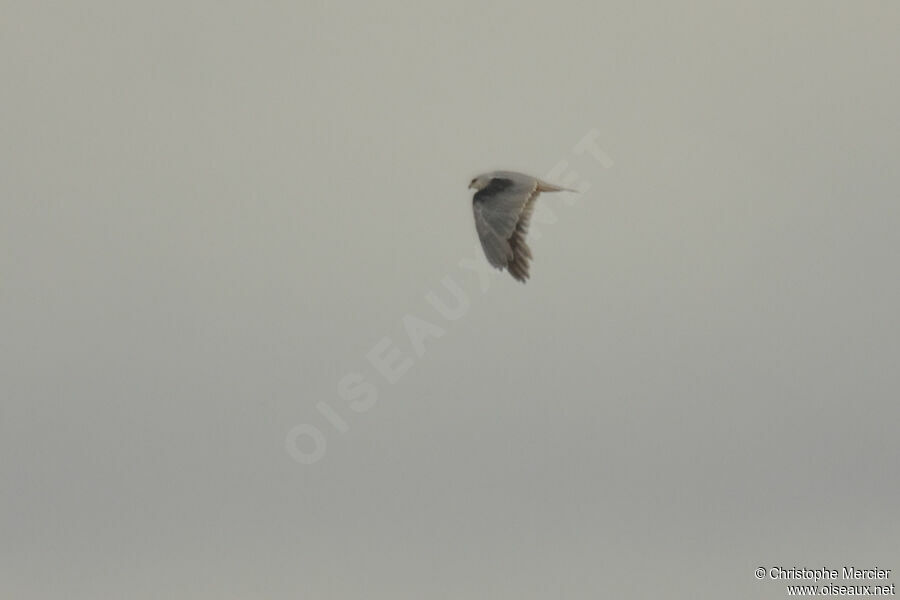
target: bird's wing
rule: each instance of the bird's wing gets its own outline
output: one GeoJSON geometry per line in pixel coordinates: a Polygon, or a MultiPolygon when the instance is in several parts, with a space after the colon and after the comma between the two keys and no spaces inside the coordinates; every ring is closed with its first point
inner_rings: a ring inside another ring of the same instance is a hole
{"type": "Polygon", "coordinates": [[[515,230],[509,240],[509,244],[512,251],[513,255],[507,266],[508,272],[517,280],[524,283],[529,278],[529,262],[532,257],[530,249],[525,240],[537,196],[539,192],[535,192],[529,199],[523,209],[515,230]]]}
{"type": "MultiPolygon", "coordinates": [[[[490,184],[475,194],[473,198],[473,210],[475,218],[476,229],[488,261],[495,267],[502,269],[513,263],[518,262],[517,257],[531,257],[524,239],[533,202],[537,195],[537,180],[529,178],[513,178],[498,177],[491,180],[490,184]]],[[[522,273],[527,277],[527,260],[522,273]]]]}

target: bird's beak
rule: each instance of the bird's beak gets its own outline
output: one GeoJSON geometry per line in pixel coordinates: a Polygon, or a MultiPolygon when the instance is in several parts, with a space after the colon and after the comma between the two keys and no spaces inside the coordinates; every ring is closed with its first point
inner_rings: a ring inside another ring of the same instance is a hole
{"type": "Polygon", "coordinates": [[[473,181],[468,187],[468,189],[473,189],[475,186],[473,181]]]}

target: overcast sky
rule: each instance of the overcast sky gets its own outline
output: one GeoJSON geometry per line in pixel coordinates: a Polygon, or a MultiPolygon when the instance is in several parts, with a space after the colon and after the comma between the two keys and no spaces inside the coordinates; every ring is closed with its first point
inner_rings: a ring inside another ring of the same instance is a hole
{"type": "Polygon", "coordinates": [[[317,599],[782,598],[785,583],[754,578],[756,567],[899,567],[900,280],[900,3],[884,2],[643,3],[454,2],[431,8],[422,3],[232,2],[50,3],[3,0],[0,50],[0,596],[24,600],[54,598],[317,599]],[[474,175],[503,167],[578,186],[581,195],[544,195],[536,216],[531,279],[525,286],[487,268],[475,234],[468,183],[474,175]]]}

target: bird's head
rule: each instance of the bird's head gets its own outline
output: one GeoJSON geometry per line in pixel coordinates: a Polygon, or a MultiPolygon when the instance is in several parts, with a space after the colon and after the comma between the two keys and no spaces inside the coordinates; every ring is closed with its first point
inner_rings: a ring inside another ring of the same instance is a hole
{"type": "Polygon", "coordinates": [[[471,189],[480,190],[484,189],[488,185],[490,181],[490,177],[485,175],[481,175],[472,179],[468,187],[471,189]]]}

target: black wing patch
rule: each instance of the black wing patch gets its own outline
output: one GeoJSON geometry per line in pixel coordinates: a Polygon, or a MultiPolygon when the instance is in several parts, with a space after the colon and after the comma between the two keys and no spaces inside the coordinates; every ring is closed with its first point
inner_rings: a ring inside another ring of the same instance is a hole
{"type": "Polygon", "coordinates": [[[515,184],[512,180],[504,178],[493,178],[486,187],[476,192],[473,197],[473,202],[483,203],[489,201],[497,194],[513,186],[515,184]]]}

